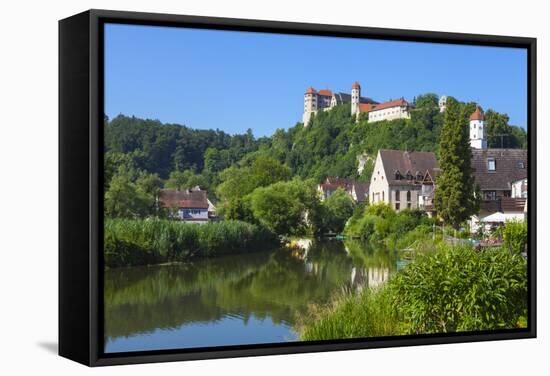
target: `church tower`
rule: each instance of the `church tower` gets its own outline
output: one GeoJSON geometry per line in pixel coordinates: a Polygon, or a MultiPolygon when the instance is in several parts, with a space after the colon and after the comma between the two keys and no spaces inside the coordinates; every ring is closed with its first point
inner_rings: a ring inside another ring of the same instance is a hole
{"type": "Polygon", "coordinates": [[[307,127],[313,113],[317,111],[317,93],[314,88],[310,87],[306,91],[304,95],[304,104],[303,121],[304,127],[307,127]]]}
{"type": "Polygon", "coordinates": [[[487,149],[487,143],[485,133],[484,115],[480,107],[478,105],[476,109],[471,115],[470,118],[470,142],[471,148],[476,149],[487,149]]]}
{"type": "Polygon", "coordinates": [[[355,81],[352,85],[351,98],[351,115],[355,115],[359,113],[359,107],[361,92],[361,88],[359,83],[355,81]]]}

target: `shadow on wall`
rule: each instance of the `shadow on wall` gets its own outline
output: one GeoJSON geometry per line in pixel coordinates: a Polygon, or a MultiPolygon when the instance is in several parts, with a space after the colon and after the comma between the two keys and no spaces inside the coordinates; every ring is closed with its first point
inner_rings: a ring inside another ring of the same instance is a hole
{"type": "Polygon", "coordinates": [[[38,346],[47,351],[53,354],[57,355],[58,353],[58,343],[56,342],[38,342],[37,345],[38,346]]]}

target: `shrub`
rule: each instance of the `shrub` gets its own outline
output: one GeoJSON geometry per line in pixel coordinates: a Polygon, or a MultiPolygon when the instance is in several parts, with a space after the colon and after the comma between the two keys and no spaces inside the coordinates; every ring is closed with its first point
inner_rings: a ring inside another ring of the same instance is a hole
{"type": "Polygon", "coordinates": [[[413,262],[391,277],[387,284],[376,289],[366,289],[359,293],[343,293],[326,306],[312,306],[309,311],[296,326],[302,340],[320,340],[395,335],[507,329],[526,326],[527,308],[527,293],[526,260],[519,255],[506,252],[503,248],[479,252],[470,247],[451,247],[440,243],[438,250],[415,257],[413,262]]]}
{"type": "Polygon", "coordinates": [[[392,279],[388,285],[394,307],[396,307],[401,321],[406,323],[406,333],[431,333],[484,330],[503,328],[514,328],[521,316],[526,314],[527,306],[527,292],[526,261],[520,255],[512,255],[502,249],[496,249],[479,252],[470,247],[459,247],[455,248],[442,244],[437,252],[420,256],[392,279]]]}
{"type": "Polygon", "coordinates": [[[527,238],[528,234],[527,223],[526,221],[507,221],[502,229],[503,242],[503,246],[505,247],[513,253],[519,254],[524,251],[527,244],[527,238]]]}
{"type": "Polygon", "coordinates": [[[422,226],[422,232],[416,232],[415,236],[422,234],[426,235],[429,231],[427,229],[433,225],[435,220],[430,218],[424,213],[418,210],[413,210],[405,209],[396,213],[389,205],[383,204],[378,204],[367,207],[362,214],[356,212],[350,220],[346,230],[346,234],[353,235],[365,240],[383,242],[387,245],[394,245],[406,236],[409,232],[413,231],[422,226]]]}

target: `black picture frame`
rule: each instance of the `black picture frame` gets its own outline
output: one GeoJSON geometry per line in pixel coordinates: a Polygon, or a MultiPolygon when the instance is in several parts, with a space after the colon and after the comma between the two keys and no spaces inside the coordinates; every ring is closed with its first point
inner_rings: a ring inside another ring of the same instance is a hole
{"type": "Polygon", "coordinates": [[[98,10],[90,10],[59,21],[59,355],[89,366],[251,356],[436,344],[528,338],[536,338],[536,101],[536,38],[451,33],[268,21],[98,10]],[[109,354],[103,353],[102,293],[103,289],[102,239],[103,213],[102,149],[103,99],[103,24],[114,23],[184,27],[306,35],[331,36],[487,46],[518,47],[527,49],[528,63],[528,169],[529,190],[528,213],[529,256],[528,261],[529,311],[528,328],[482,332],[390,337],[314,342],[297,342],[178,350],[146,351],[109,354]]]}

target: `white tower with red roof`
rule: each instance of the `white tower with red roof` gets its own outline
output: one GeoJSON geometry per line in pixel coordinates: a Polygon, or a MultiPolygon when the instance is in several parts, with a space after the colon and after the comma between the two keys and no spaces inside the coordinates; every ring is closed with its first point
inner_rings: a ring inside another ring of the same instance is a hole
{"type": "Polygon", "coordinates": [[[471,114],[470,119],[470,142],[471,148],[476,149],[487,149],[487,143],[486,136],[485,132],[484,115],[481,108],[477,106],[475,111],[471,114]]]}
{"type": "Polygon", "coordinates": [[[313,113],[317,111],[317,92],[313,87],[309,87],[306,91],[304,95],[304,102],[303,123],[305,127],[307,127],[313,113]]]}

